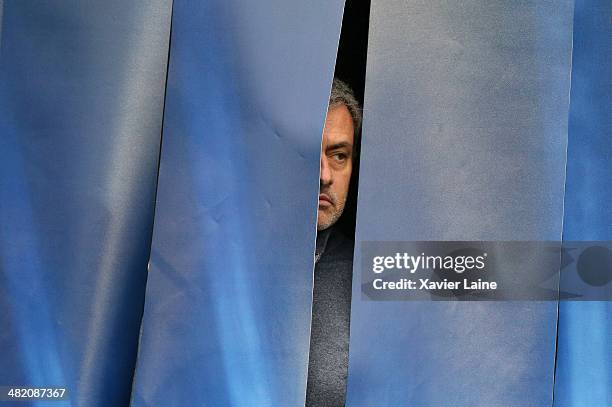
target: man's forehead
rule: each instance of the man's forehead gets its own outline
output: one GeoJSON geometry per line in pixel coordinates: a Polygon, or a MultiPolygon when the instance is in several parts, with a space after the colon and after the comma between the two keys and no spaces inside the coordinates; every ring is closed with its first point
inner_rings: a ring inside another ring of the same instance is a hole
{"type": "Polygon", "coordinates": [[[330,108],[327,117],[323,136],[323,141],[325,145],[346,144],[352,147],[354,134],[353,120],[351,115],[345,105],[338,105],[330,108]]]}
{"type": "Polygon", "coordinates": [[[323,143],[327,148],[332,147],[343,148],[341,147],[352,148],[353,140],[353,132],[337,131],[331,131],[324,134],[324,138],[323,143]]]}

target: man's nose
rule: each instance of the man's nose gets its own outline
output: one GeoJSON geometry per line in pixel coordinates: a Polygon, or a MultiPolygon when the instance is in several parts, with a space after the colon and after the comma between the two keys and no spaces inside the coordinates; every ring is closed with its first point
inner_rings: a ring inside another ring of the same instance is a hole
{"type": "Polygon", "coordinates": [[[322,154],[321,159],[320,180],[321,185],[330,185],[332,182],[332,174],[327,157],[326,156],[322,154]]]}

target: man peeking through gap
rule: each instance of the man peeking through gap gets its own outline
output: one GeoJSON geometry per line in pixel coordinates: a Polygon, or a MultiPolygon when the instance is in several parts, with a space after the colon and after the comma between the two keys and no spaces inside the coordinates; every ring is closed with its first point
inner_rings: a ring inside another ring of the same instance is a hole
{"type": "Polygon", "coordinates": [[[344,406],[345,402],[348,360],[353,248],[354,243],[352,239],[344,235],[338,222],[344,211],[354,170],[359,131],[361,123],[361,110],[352,90],[342,81],[334,78],[331,92],[322,140],[316,247],[309,363],[306,402],[307,407],[328,407],[344,406]]]}

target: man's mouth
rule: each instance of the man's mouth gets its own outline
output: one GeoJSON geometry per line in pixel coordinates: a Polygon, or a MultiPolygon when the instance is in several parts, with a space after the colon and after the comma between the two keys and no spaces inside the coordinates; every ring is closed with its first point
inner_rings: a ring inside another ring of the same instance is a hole
{"type": "Polygon", "coordinates": [[[331,206],[333,203],[329,196],[325,194],[319,194],[319,206],[331,206]]]}

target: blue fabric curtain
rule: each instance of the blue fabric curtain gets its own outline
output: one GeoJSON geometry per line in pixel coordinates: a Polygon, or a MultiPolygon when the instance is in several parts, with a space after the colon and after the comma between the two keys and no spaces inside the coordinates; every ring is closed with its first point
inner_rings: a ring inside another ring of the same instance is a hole
{"type": "Polygon", "coordinates": [[[304,406],[307,375],[320,146],[340,29],[343,1],[284,1],[214,0],[203,2],[194,0],[174,2],[172,43],[154,234],[143,325],[133,398],[133,406],[174,406],[197,405],[226,406],[304,406]]]}
{"type": "MultiPolygon", "coordinates": [[[[69,399],[56,406],[304,406],[307,373],[320,144],[342,17],[343,0],[212,0],[0,1],[0,386],[61,386],[69,389],[69,399]]],[[[612,76],[608,67],[612,54],[612,5],[603,0],[575,0],[547,1],[468,0],[463,2],[372,0],[355,259],[360,264],[360,242],[383,240],[526,240],[611,241],[612,155],[612,76]]],[[[611,406],[611,305],[607,302],[374,302],[361,297],[359,267],[355,267],[347,406],[611,406]]]]}
{"type": "Polygon", "coordinates": [[[570,78],[573,3],[569,0],[552,2],[475,0],[460,2],[435,1],[372,1],[355,253],[347,406],[550,406],[552,402],[557,314],[557,302],[371,302],[361,296],[360,245],[363,241],[561,240],[570,78]]]}
{"type": "MultiPolygon", "coordinates": [[[[612,214],[609,209],[612,198],[612,71],[609,66],[612,56],[612,2],[597,0],[576,0],[575,10],[570,120],[565,201],[564,241],[612,241],[612,214]]],[[[555,387],[555,407],[600,406],[612,406],[612,318],[612,307],[610,302],[582,302],[562,301],[560,305],[557,367],[555,387]]]]}
{"type": "Polygon", "coordinates": [[[145,290],[146,268],[150,250],[170,25],[171,2],[165,0],[84,2],[83,1],[5,1],[2,5],[0,64],[0,385],[68,387],[70,400],[56,405],[89,406],[127,405],[130,397],[145,290]]]}

